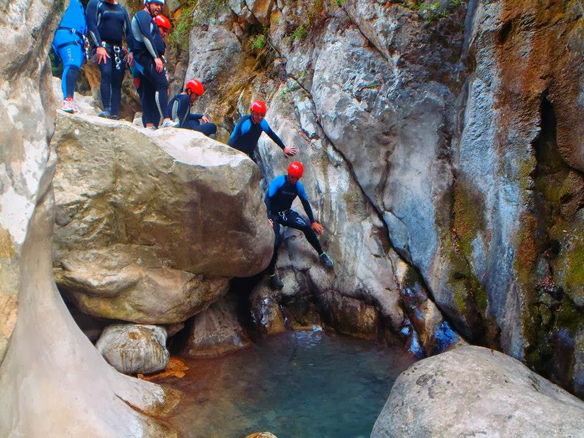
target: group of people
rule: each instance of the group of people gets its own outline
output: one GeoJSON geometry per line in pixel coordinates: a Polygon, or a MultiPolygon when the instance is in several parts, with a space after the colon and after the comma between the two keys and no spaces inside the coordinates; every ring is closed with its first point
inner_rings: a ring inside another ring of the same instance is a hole
{"type": "MultiPolygon", "coordinates": [[[[218,128],[204,114],[191,114],[191,107],[204,92],[203,84],[195,79],[189,80],[180,94],[168,100],[169,85],[164,56],[166,47],[164,40],[171,28],[170,20],[161,14],[165,0],[144,0],[144,8],[136,13],[131,21],[125,8],[114,0],[90,0],[86,12],[79,0],[70,0],[70,4],[64,15],[54,38],[53,47],[63,64],[62,86],[63,96],[63,111],[70,113],[77,111],[73,98],[79,71],[84,61],[94,55],[101,73],[100,92],[104,110],[98,116],[116,120],[120,118],[121,91],[126,65],[131,67],[134,85],[140,97],[142,108],[142,120],[145,128],[177,127],[199,131],[212,138],[218,128]],[[125,38],[127,47],[122,46],[125,38]]],[[[300,230],[318,254],[322,263],[329,268],[333,266],[332,259],[323,251],[317,236],[323,233],[323,226],[315,219],[304,188],[300,180],[304,171],[302,164],[296,161],[290,164],[287,174],[275,178],[270,184],[264,199],[267,209],[268,219],[275,232],[274,254],[267,269],[272,287],[281,289],[284,285],[276,273],[277,254],[280,243],[280,225],[300,230]],[[308,222],[291,208],[295,197],[299,197],[308,218],[308,222]]],[[[281,148],[286,157],[293,157],[297,152],[296,147],[288,147],[270,127],[265,118],[267,108],[264,102],[257,100],[251,104],[250,113],[238,121],[228,141],[228,145],[245,153],[257,164],[255,152],[260,137],[263,131],[281,148]]]]}

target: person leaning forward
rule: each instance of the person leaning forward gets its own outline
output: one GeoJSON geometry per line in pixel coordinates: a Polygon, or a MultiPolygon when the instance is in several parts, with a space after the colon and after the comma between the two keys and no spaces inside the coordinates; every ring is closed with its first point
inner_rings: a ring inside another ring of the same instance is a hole
{"type": "Polygon", "coordinates": [[[173,97],[169,103],[169,110],[172,120],[178,123],[179,128],[194,130],[202,133],[209,137],[214,137],[216,133],[217,129],[216,125],[209,120],[204,114],[194,114],[190,113],[191,105],[202,96],[204,92],[204,88],[201,82],[196,79],[190,79],[187,83],[183,91],[177,95],[173,97]]]}
{"type": "Polygon", "coordinates": [[[279,136],[272,130],[264,117],[267,111],[265,102],[257,100],[253,102],[250,108],[250,114],[243,117],[239,120],[232,133],[228,142],[228,145],[245,153],[257,164],[257,159],[255,155],[255,150],[262,132],[264,132],[281,148],[287,157],[294,156],[297,151],[295,147],[286,147],[279,136]]]}
{"type": "Polygon", "coordinates": [[[272,287],[281,289],[284,285],[275,272],[278,248],[281,242],[280,231],[280,225],[297,229],[303,232],[307,240],[317,252],[322,263],[328,268],[333,267],[333,261],[323,250],[317,236],[323,233],[323,226],[314,219],[313,213],[304,188],[300,180],[304,170],[301,162],[292,162],[288,168],[288,174],[276,177],[270,184],[264,200],[267,208],[268,217],[275,233],[274,251],[273,256],[267,269],[272,287]],[[308,217],[309,223],[291,208],[293,201],[298,196],[308,217]]]}

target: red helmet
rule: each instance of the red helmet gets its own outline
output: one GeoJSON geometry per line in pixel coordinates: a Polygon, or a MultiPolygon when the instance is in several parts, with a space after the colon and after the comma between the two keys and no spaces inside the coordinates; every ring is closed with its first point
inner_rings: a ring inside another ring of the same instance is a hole
{"type": "Polygon", "coordinates": [[[164,29],[168,32],[171,28],[171,24],[170,20],[166,17],[162,15],[158,15],[154,17],[154,21],[159,27],[164,29]]]}
{"type": "Polygon", "coordinates": [[[251,108],[250,107],[251,112],[255,112],[260,114],[265,115],[267,110],[266,105],[263,101],[257,100],[252,103],[251,108]]]}
{"type": "Polygon", "coordinates": [[[195,79],[193,79],[188,81],[185,87],[185,90],[189,90],[199,96],[202,96],[204,92],[204,88],[201,82],[195,79]]]}
{"type": "Polygon", "coordinates": [[[293,177],[297,178],[301,178],[303,174],[304,168],[303,170],[303,165],[299,162],[296,161],[291,163],[288,168],[288,174],[293,177]]]}

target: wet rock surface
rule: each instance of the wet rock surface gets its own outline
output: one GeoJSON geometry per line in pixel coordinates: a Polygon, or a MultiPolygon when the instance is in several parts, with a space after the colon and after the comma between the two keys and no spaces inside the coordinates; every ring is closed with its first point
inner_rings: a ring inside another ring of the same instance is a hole
{"type": "Polygon", "coordinates": [[[495,351],[479,347],[462,347],[416,363],[400,375],[392,389],[390,396],[371,434],[371,438],[394,437],[451,436],[483,436],[495,437],[518,436],[543,437],[580,437],[584,426],[584,403],[564,390],[537,375],[515,359],[495,351]]]}

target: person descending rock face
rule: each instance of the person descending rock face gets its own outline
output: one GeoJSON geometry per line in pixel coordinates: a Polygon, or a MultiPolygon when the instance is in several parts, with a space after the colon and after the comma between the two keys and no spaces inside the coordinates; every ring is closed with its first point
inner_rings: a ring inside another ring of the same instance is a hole
{"type": "Polygon", "coordinates": [[[295,155],[297,151],[295,147],[286,147],[277,134],[272,130],[267,122],[264,118],[266,113],[266,104],[262,101],[257,100],[252,103],[250,110],[251,114],[247,115],[240,119],[232,133],[228,142],[228,145],[245,153],[257,164],[257,159],[255,155],[255,151],[261,133],[264,132],[283,150],[284,154],[288,157],[295,155]]]}
{"type": "Polygon", "coordinates": [[[145,8],[136,13],[132,21],[132,31],[135,41],[135,48],[134,52],[135,64],[142,75],[142,88],[141,101],[146,129],[156,129],[162,116],[162,127],[177,126],[170,119],[168,108],[168,90],[169,86],[164,57],[166,46],[163,40],[163,36],[155,20],[161,13],[162,8],[165,3],[164,0],[144,0],[145,8]]]}
{"type": "Polygon", "coordinates": [[[62,110],[69,113],[78,112],[74,101],[74,93],[79,72],[84,60],[87,41],[85,37],[86,25],[85,12],[83,6],[79,0],[71,0],[69,6],[65,12],[54,37],[53,44],[53,49],[62,61],[63,67],[62,81],[63,103],[62,110]]]}
{"type": "Polygon", "coordinates": [[[99,116],[118,120],[121,100],[121,91],[125,70],[127,50],[122,45],[124,35],[129,49],[128,61],[131,62],[134,42],[131,32],[129,16],[125,8],[113,0],[91,0],[88,4],[86,13],[87,23],[90,38],[96,47],[96,58],[101,74],[101,81],[100,90],[102,102],[104,109],[99,116]]]}
{"type": "Polygon", "coordinates": [[[270,279],[271,285],[276,288],[282,288],[283,284],[276,274],[275,269],[277,258],[277,252],[281,241],[280,232],[280,225],[291,227],[302,231],[308,241],[318,253],[322,263],[330,269],[333,265],[333,261],[322,249],[317,236],[323,234],[323,226],[315,220],[303,185],[299,181],[303,174],[303,165],[299,162],[292,162],[288,168],[288,175],[282,175],[275,178],[270,184],[265,197],[265,203],[267,207],[268,217],[275,233],[274,253],[271,261],[267,269],[270,279]],[[292,203],[298,195],[309,220],[310,225],[295,211],[291,209],[292,203]]]}
{"type": "Polygon", "coordinates": [[[193,130],[201,132],[210,137],[215,135],[217,128],[215,124],[211,122],[204,114],[190,114],[191,105],[204,94],[204,88],[201,82],[195,79],[193,79],[187,82],[184,91],[174,97],[169,104],[169,110],[172,120],[178,123],[179,127],[193,130]]]}

